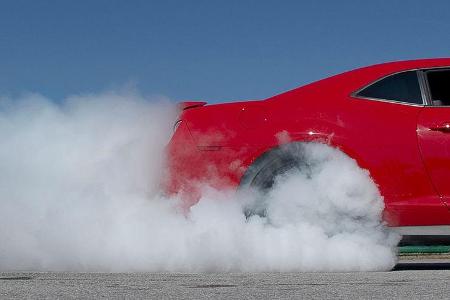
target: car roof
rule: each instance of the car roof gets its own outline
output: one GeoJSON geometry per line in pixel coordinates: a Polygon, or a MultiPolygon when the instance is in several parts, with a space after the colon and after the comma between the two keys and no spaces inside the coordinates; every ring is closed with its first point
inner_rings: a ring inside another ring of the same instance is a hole
{"type": "Polygon", "coordinates": [[[352,70],[342,73],[305,85],[275,96],[268,99],[299,97],[300,96],[307,96],[314,94],[341,95],[339,96],[348,95],[377,80],[388,75],[409,70],[435,68],[446,67],[450,67],[450,58],[432,58],[430,59],[423,59],[396,61],[372,65],[352,70]]]}
{"type": "Polygon", "coordinates": [[[379,64],[372,65],[356,69],[343,73],[341,74],[344,75],[351,76],[356,74],[361,75],[367,75],[371,77],[371,75],[378,76],[386,76],[390,74],[409,70],[420,69],[436,68],[443,67],[450,67],[450,58],[433,58],[431,59],[423,59],[409,60],[388,62],[379,64]]]}

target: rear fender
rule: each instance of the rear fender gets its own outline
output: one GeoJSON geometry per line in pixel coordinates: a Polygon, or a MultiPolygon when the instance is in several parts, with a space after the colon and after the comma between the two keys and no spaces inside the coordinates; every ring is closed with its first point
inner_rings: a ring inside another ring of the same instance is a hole
{"type": "MultiPolygon", "coordinates": [[[[289,142],[275,146],[259,154],[248,167],[241,178],[238,189],[242,189],[249,188],[255,176],[268,165],[275,160],[283,160],[287,163],[289,163],[289,155],[293,159],[297,159],[301,157],[292,157],[292,153],[299,153],[304,144],[309,143],[313,143],[324,144],[337,149],[344,153],[347,156],[355,160],[360,167],[364,168],[364,163],[357,157],[355,152],[344,148],[335,143],[337,141],[328,135],[321,134],[311,135],[306,133],[301,136],[304,139],[300,141],[289,142]]],[[[300,134],[292,138],[299,138],[300,134]]]]}

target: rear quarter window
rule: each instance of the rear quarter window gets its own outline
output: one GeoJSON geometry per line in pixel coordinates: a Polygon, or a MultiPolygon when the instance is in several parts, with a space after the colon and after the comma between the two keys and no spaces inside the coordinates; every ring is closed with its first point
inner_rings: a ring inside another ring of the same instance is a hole
{"type": "Polygon", "coordinates": [[[389,76],[375,82],[356,93],[356,97],[364,98],[384,100],[415,104],[423,104],[422,96],[418,78],[416,71],[408,71],[389,76]]]}

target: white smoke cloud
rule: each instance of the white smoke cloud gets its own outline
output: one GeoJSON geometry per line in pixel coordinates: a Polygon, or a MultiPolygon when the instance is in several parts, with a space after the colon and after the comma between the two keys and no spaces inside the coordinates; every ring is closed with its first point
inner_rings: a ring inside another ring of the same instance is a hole
{"type": "Polygon", "coordinates": [[[266,217],[253,216],[247,219],[243,213],[242,204],[246,200],[232,193],[214,191],[205,186],[202,199],[185,215],[178,210],[179,199],[168,199],[159,195],[158,184],[162,171],[162,152],[169,135],[174,118],[171,106],[161,99],[149,101],[134,92],[69,97],[59,106],[39,95],[28,95],[18,99],[0,99],[0,270],[119,271],[183,271],[190,272],[219,271],[327,271],[384,270],[392,268],[396,259],[395,246],[399,239],[381,224],[382,199],[366,171],[359,169],[355,162],[338,151],[319,145],[307,146],[308,156],[316,162],[311,178],[300,173],[280,178],[270,196],[266,217]]]}

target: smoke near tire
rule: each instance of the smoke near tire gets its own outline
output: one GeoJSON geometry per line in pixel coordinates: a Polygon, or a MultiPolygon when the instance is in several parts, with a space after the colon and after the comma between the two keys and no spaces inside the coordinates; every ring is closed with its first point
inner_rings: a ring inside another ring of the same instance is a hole
{"type": "Polygon", "coordinates": [[[341,152],[323,145],[305,146],[305,154],[314,164],[308,177],[301,172],[290,172],[278,177],[270,192],[266,215],[245,217],[244,206],[249,200],[246,196],[228,191],[217,191],[203,183],[201,200],[186,213],[180,210],[180,199],[162,197],[158,187],[163,172],[164,147],[169,138],[174,117],[172,107],[166,99],[144,98],[135,91],[69,97],[58,104],[40,95],[28,95],[13,99],[3,97],[0,101],[0,271],[30,270],[41,271],[140,271],[209,272],[322,271],[388,270],[395,264],[398,236],[390,232],[381,219],[383,200],[368,173],[341,152]]]}

